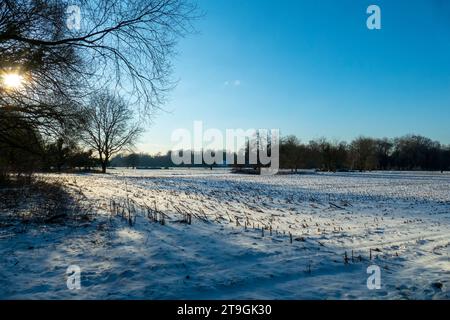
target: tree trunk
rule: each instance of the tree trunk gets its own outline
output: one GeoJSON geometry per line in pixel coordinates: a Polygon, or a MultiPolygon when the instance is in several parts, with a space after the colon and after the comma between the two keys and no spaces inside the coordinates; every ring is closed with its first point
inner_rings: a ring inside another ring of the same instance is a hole
{"type": "Polygon", "coordinates": [[[107,165],[106,161],[102,161],[101,165],[102,163],[102,173],[106,173],[106,169],[107,165]]]}

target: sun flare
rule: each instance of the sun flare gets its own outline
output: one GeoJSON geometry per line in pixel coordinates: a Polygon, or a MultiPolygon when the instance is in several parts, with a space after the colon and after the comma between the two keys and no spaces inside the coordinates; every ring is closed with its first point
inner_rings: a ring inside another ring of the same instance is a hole
{"type": "Polygon", "coordinates": [[[21,87],[23,83],[24,79],[23,76],[17,73],[7,73],[2,76],[2,81],[4,86],[9,89],[16,89],[21,87]]]}

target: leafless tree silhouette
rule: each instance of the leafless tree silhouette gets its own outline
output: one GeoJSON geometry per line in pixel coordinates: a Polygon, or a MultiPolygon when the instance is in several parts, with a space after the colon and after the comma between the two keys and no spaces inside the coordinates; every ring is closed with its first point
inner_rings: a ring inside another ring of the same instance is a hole
{"type": "Polygon", "coordinates": [[[140,127],[137,123],[133,123],[133,116],[131,111],[122,99],[110,93],[105,93],[93,98],[86,112],[86,120],[85,127],[82,131],[82,137],[86,144],[98,152],[99,157],[102,167],[102,172],[105,173],[108,162],[113,155],[127,148],[131,147],[142,131],[140,127]]]}
{"type": "Polygon", "coordinates": [[[171,77],[171,58],[178,38],[193,31],[191,21],[198,16],[196,6],[187,0],[79,0],[81,28],[68,28],[67,20],[71,18],[66,9],[74,2],[63,0],[0,0],[0,73],[18,71],[26,78],[22,90],[8,90],[0,85],[0,108],[4,111],[9,110],[32,123],[36,127],[50,131],[69,124],[80,113],[80,106],[88,101],[91,94],[108,87],[128,97],[130,105],[137,108],[141,116],[149,116],[164,103],[167,93],[175,83],[171,77]]]}

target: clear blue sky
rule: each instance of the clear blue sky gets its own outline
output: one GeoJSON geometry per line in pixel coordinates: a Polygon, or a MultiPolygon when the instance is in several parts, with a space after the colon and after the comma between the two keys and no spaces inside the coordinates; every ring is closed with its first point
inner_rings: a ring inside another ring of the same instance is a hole
{"type": "Polygon", "coordinates": [[[173,130],[179,128],[192,129],[194,120],[202,120],[207,128],[279,128],[282,135],[295,134],[304,141],[324,136],[332,139],[349,140],[357,136],[392,137],[412,133],[421,134],[445,143],[450,143],[450,1],[446,0],[319,0],[198,0],[199,7],[205,12],[205,16],[195,23],[198,33],[182,40],[178,47],[179,55],[174,59],[175,77],[180,80],[178,86],[171,94],[170,102],[164,108],[169,113],[160,113],[139,144],[139,151],[149,152],[166,151],[173,146],[170,138],[173,130]],[[366,9],[372,3],[381,7],[382,30],[368,30],[366,26],[366,9]]]}

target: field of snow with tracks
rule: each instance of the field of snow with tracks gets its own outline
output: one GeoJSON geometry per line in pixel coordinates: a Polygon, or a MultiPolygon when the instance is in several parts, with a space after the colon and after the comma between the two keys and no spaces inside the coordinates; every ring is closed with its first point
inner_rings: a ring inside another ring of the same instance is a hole
{"type": "Polygon", "coordinates": [[[110,174],[46,174],[39,177],[47,181],[59,181],[87,213],[88,218],[73,223],[31,224],[16,223],[4,224],[0,229],[0,299],[298,299],[450,299],[450,174],[411,172],[331,173],[267,176],[236,175],[224,170],[174,170],[110,170],[110,174]],[[66,270],[71,264],[81,267],[81,290],[68,290],[66,270]],[[370,264],[381,267],[381,290],[367,289],[367,268],[370,264]]]}

